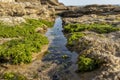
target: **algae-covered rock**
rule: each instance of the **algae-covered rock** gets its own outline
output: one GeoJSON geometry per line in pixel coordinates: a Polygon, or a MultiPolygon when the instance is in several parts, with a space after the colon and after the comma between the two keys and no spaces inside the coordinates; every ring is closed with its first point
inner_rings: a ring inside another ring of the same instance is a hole
{"type": "Polygon", "coordinates": [[[86,35],[81,38],[79,38],[79,40],[72,46],[72,50],[77,52],[79,54],[78,61],[78,69],[81,73],[81,71],[84,72],[93,70],[96,70],[96,71],[96,73],[97,73],[95,77],[92,78],[96,80],[98,80],[96,79],[102,80],[111,78],[111,79],[115,80],[119,79],[120,69],[120,57],[119,59],[120,55],[120,40],[118,36],[120,35],[120,31],[116,32],[113,32],[108,34],[104,34],[102,37],[101,34],[99,34],[92,32],[86,32],[86,35]],[[100,70],[97,70],[96,69],[98,68],[100,70]],[[83,56],[85,57],[82,57],[83,56]],[[112,75],[112,78],[111,77],[112,75]]]}

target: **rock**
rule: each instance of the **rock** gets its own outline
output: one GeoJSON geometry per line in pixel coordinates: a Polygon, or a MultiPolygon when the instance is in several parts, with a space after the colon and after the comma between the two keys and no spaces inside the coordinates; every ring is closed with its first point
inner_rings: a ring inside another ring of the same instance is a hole
{"type": "Polygon", "coordinates": [[[89,6],[81,7],[72,7],[74,8],[73,10],[71,6],[70,8],[69,6],[69,10],[65,10],[67,11],[61,13],[60,15],[63,17],[80,17],[84,15],[96,14],[99,15],[106,15],[110,14],[108,15],[113,14],[119,14],[120,12],[120,6],[106,5],[87,5],[89,6]]]}
{"type": "Polygon", "coordinates": [[[88,24],[93,23],[104,23],[102,24],[106,23],[111,24],[117,26],[115,25],[119,25],[120,19],[119,21],[120,15],[120,14],[106,15],[108,16],[103,15],[91,14],[89,15],[84,15],[80,17],[74,18],[69,17],[67,18],[63,18],[63,20],[66,24],[71,23],[84,23],[88,24]]]}
{"type": "Polygon", "coordinates": [[[44,5],[48,5],[49,8],[54,8],[56,12],[56,13],[60,13],[69,9],[62,3],[59,3],[58,0],[41,0],[41,4],[44,5]]]}
{"type": "MultiPolygon", "coordinates": [[[[46,19],[50,21],[55,19],[54,18],[55,11],[54,7],[50,8],[49,8],[47,4],[45,5],[41,5],[41,1],[39,0],[0,0],[0,16],[2,16],[0,20],[2,21],[3,20],[3,22],[7,22],[8,20],[8,23],[14,23],[12,24],[16,23],[14,24],[19,23],[23,22],[21,21],[22,19],[23,18],[24,19],[28,18],[39,19],[46,19]],[[18,16],[19,18],[20,16],[21,18],[21,19],[18,20],[18,16]],[[4,21],[3,19],[4,17],[5,19],[4,21]],[[20,21],[20,22],[17,22],[19,21],[20,21]]],[[[58,4],[59,4],[57,0],[56,2],[58,4]]],[[[48,3],[50,2],[48,1],[47,1],[48,3]]],[[[51,2],[50,4],[52,5],[51,2]]]]}
{"type": "Polygon", "coordinates": [[[64,5],[60,3],[59,4],[58,0],[41,0],[41,4],[45,5],[49,5],[50,7],[50,5],[55,6],[64,5]]]}
{"type": "Polygon", "coordinates": [[[40,2],[40,0],[14,0],[17,2],[40,2]]]}
{"type": "Polygon", "coordinates": [[[38,29],[37,27],[35,31],[38,33],[43,33],[47,30],[44,30],[44,28],[38,27],[38,29]]]}
{"type": "Polygon", "coordinates": [[[1,17],[0,20],[1,21],[4,23],[6,23],[10,25],[24,23],[22,22],[26,22],[24,18],[20,17],[1,17]]]}
{"type": "Polygon", "coordinates": [[[74,43],[74,45],[72,47],[73,51],[75,51],[80,54],[84,54],[93,59],[94,57],[94,59],[98,59],[104,62],[105,62],[104,65],[101,66],[99,70],[96,70],[96,74],[97,73],[95,77],[92,77],[92,79],[97,80],[119,80],[120,68],[120,57],[119,59],[120,55],[120,38],[119,40],[120,31],[116,32],[114,32],[104,35],[104,37],[101,37],[100,34],[95,33],[91,32],[83,32],[87,35],[82,38],[80,38],[78,42],[74,43]],[[115,37],[110,37],[110,36],[114,36],[115,37]]]}
{"type": "Polygon", "coordinates": [[[42,27],[39,27],[35,29],[35,32],[41,33],[45,33],[47,31],[48,27],[47,26],[43,24],[42,27]]]}
{"type": "Polygon", "coordinates": [[[59,80],[59,76],[55,74],[54,76],[53,74],[53,79],[51,80],[59,80]]]}
{"type": "Polygon", "coordinates": [[[0,2],[15,2],[15,0],[0,0],[0,2]]]}
{"type": "Polygon", "coordinates": [[[0,3],[0,11],[1,9],[0,14],[2,16],[21,16],[25,15],[25,11],[24,7],[20,4],[15,3],[17,4],[12,3],[14,4],[8,3],[0,3]],[[2,12],[3,11],[5,12],[2,12]]]}

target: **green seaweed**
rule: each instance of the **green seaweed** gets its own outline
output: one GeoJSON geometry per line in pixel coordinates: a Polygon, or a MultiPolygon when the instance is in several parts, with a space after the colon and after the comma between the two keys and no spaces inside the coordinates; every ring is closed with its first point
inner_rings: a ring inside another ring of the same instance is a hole
{"type": "MultiPolygon", "coordinates": [[[[0,26],[0,37],[3,38],[16,38],[18,39],[13,39],[0,45],[0,62],[6,63],[7,62],[11,63],[12,64],[28,63],[30,63],[32,60],[32,54],[41,51],[42,46],[48,44],[48,38],[43,35],[39,33],[35,32],[35,29],[38,27],[42,27],[47,24],[47,20],[46,22],[41,20],[29,19],[25,21],[27,22],[25,23],[23,23],[19,25],[13,26],[5,25],[1,23],[0,26]]],[[[48,23],[50,23],[49,21],[48,23]]]]}
{"type": "Polygon", "coordinates": [[[87,31],[92,31],[100,34],[113,32],[118,31],[120,31],[120,28],[116,27],[111,26],[113,25],[105,24],[69,24],[64,27],[64,31],[67,33],[79,32],[89,30],[87,31]]]}

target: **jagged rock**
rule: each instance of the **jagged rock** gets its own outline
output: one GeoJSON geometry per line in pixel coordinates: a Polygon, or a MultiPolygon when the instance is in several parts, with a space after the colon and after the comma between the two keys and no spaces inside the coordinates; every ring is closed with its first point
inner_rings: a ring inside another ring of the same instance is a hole
{"type": "Polygon", "coordinates": [[[64,11],[68,10],[68,6],[67,8],[63,3],[59,3],[58,0],[41,0],[41,4],[44,5],[48,5],[49,8],[54,8],[56,12],[56,13],[60,13],[64,11]]]}
{"type": "Polygon", "coordinates": [[[61,4],[57,1],[59,0],[41,0],[41,4],[47,5],[58,6],[61,4]]]}
{"type": "Polygon", "coordinates": [[[3,21],[4,23],[4,21],[6,22],[7,20],[11,20],[9,21],[7,22],[10,23],[19,23],[17,22],[10,22],[13,21],[17,21],[15,20],[7,19],[10,17],[15,17],[13,18],[17,17],[26,18],[24,19],[28,18],[41,19],[46,19],[50,21],[50,20],[54,20],[55,14],[57,10],[62,11],[60,10],[65,10],[67,9],[63,4],[58,2],[58,0],[0,0],[0,16],[2,17],[1,20],[2,21],[3,19],[3,17],[7,17],[8,18],[3,21]]]}
{"type": "Polygon", "coordinates": [[[25,11],[24,7],[20,4],[15,3],[17,4],[5,3],[0,3],[0,16],[21,16],[25,15],[25,11]]]}
{"type": "MultiPolygon", "coordinates": [[[[81,7],[76,7],[76,9],[75,10],[71,10],[72,6],[71,9],[69,6],[69,10],[67,10],[59,15],[63,16],[61,17],[80,17],[84,15],[96,14],[99,15],[97,14],[102,15],[115,14],[119,14],[120,12],[120,6],[106,5],[87,5],[89,6],[81,7]]],[[[74,6],[73,8],[75,8],[74,6]]]]}
{"type": "Polygon", "coordinates": [[[74,18],[69,17],[67,18],[63,18],[63,20],[66,24],[73,23],[84,23],[88,24],[93,23],[105,23],[112,24],[116,26],[119,25],[120,19],[120,14],[106,15],[108,16],[103,15],[91,14],[89,15],[84,15],[80,17],[74,18]]]}
{"type": "MultiPolygon", "coordinates": [[[[120,78],[120,58],[120,31],[116,32],[108,33],[104,34],[100,34],[92,32],[87,31],[83,31],[83,32],[85,35],[85,36],[81,38],[74,42],[73,40],[73,44],[72,48],[70,45],[68,48],[73,51],[76,51],[79,55],[84,54],[88,57],[92,59],[96,59],[105,62],[103,65],[101,65],[99,69],[89,72],[85,72],[85,74],[82,74],[81,72],[80,76],[82,80],[119,80],[120,78]],[[88,78],[86,78],[86,75],[90,77],[88,78]]],[[[73,10],[72,7],[69,7],[69,10],[65,12],[63,12],[61,16],[63,17],[64,26],[66,24],[78,23],[76,24],[92,24],[96,23],[101,24],[110,24],[114,26],[115,27],[120,27],[120,11],[119,6],[105,5],[88,5],[90,6],[80,7],[73,7],[73,10]]],[[[67,36],[68,38],[70,37],[68,36],[67,36]]]]}
{"type": "MultiPolygon", "coordinates": [[[[120,31],[116,32],[108,33],[110,34],[105,34],[101,36],[101,34],[93,33],[95,32],[91,32],[85,31],[87,32],[83,32],[87,35],[81,38],[75,43],[74,44],[71,49],[73,49],[73,51],[75,51],[81,55],[81,54],[85,54],[86,55],[90,58],[94,59],[98,59],[104,62],[105,62],[100,68],[100,69],[95,70],[96,75],[92,76],[93,77],[88,79],[84,77],[83,79],[92,80],[119,80],[120,72],[120,57],[119,59],[120,55],[120,31]]],[[[81,74],[82,77],[85,74],[81,74]]],[[[94,74],[94,73],[91,72],[89,73],[94,74]]]]}
{"type": "Polygon", "coordinates": [[[18,19],[17,17],[21,17],[22,20],[22,18],[24,19],[28,18],[41,19],[53,20],[55,12],[54,8],[48,8],[48,5],[41,5],[41,1],[39,0],[10,0],[12,1],[1,0],[0,5],[0,17],[1,15],[0,19],[1,21],[11,23],[19,23],[24,21],[19,20],[18,19]],[[17,18],[16,20],[13,19],[17,18]],[[2,19],[4,18],[5,20],[2,19]],[[21,21],[19,22],[17,21],[21,21]],[[14,18],[11,18],[12,17],[14,18]],[[15,22],[12,22],[13,21],[15,22]]]}

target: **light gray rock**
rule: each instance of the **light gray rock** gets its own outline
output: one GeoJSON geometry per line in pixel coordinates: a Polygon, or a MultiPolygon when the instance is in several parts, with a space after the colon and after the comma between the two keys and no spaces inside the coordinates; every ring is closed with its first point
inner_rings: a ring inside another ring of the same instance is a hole
{"type": "MultiPolygon", "coordinates": [[[[87,35],[79,39],[79,41],[73,44],[74,46],[72,47],[73,51],[76,51],[77,53],[84,54],[91,58],[98,59],[105,62],[97,71],[96,69],[96,76],[92,77],[93,78],[88,80],[93,80],[91,79],[96,80],[119,80],[120,68],[120,31],[116,32],[114,32],[107,34],[103,35],[103,37],[96,33],[92,32],[91,32],[85,31],[87,32],[83,32],[87,35]],[[110,37],[113,36],[115,37],[110,37]]],[[[87,79],[85,78],[84,78],[85,80],[87,79]]]]}
{"type": "Polygon", "coordinates": [[[15,2],[15,0],[0,0],[0,2],[15,2]]]}
{"type": "Polygon", "coordinates": [[[19,24],[23,22],[26,22],[24,18],[20,17],[1,17],[0,20],[1,22],[6,23],[10,25],[17,24],[19,24]]]}

